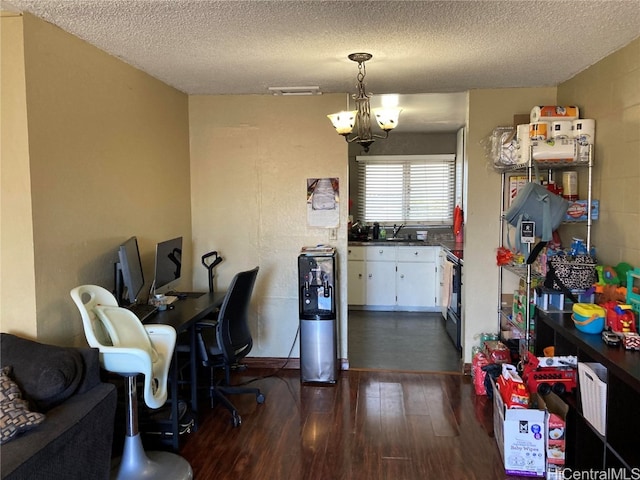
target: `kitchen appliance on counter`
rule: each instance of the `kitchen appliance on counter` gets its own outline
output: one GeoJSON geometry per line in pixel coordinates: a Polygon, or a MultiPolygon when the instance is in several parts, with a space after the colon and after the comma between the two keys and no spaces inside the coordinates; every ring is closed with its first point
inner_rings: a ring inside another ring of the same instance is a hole
{"type": "Polygon", "coordinates": [[[336,295],[336,249],[328,246],[303,247],[298,258],[299,288],[300,355],[301,382],[336,383],[338,373],[336,295]]]}
{"type": "Polygon", "coordinates": [[[445,278],[445,282],[448,282],[445,291],[448,296],[448,301],[444,303],[447,307],[443,309],[443,315],[445,324],[445,328],[456,349],[461,353],[462,349],[462,297],[461,297],[462,283],[463,250],[446,250],[446,260],[447,264],[445,270],[449,272],[448,278],[445,278]]]}

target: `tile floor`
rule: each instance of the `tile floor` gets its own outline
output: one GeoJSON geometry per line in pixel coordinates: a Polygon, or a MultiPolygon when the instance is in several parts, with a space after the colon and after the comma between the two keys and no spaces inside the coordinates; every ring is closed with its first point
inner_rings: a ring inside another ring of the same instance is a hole
{"type": "Polygon", "coordinates": [[[461,359],[445,330],[441,313],[413,312],[380,312],[349,310],[348,348],[349,356],[349,369],[362,369],[462,373],[461,359]]]}

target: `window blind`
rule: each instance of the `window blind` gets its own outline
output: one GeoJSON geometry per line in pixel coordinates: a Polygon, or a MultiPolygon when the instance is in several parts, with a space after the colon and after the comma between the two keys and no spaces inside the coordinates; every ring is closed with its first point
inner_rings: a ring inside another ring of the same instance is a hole
{"type": "Polygon", "coordinates": [[[455,189],[455,154],[440,155],[360,156],[356,157],[358,168],[358,193],[359,218],[366,222],[403,223],[409,225],[435,224],[442,225],[452,224],[455,189]]]}

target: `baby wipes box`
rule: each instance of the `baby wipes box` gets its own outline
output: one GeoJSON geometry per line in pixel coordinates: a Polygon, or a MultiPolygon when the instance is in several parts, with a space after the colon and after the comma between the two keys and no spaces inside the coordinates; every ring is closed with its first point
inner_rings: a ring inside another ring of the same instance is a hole
{"type": "Polygon", "coordinates": [[[494,436],[504,463],[505,471],[508,475],[540,477],[545,476],[545,429],[546,411],[542,409],[506,408],[492,378],[491,383],[493,387],[494,427],[494,436]]]}
{"type": "Polygon", "coordinates": [[[546,471],[545,458],[545,411],[536,409],[506,409],[504,425],[504,460],[506,473],[510,475],[533,476],[544,476],[546,471]]]}

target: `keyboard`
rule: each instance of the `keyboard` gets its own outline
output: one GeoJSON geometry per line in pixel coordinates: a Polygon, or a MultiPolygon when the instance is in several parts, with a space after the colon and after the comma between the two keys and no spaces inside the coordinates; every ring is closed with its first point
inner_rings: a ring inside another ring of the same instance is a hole
{"type": "Polygon", "coordinates": [[[204,295],[205,292],[186,292],[170,291],[165,294],[165,295],[170,296],[175,296],[179,298],[198,298],[203,295],[204,295]]]}
{"type": "Polygon", "coordinates": [[[125,307],[134,313],[142,322],[157,312],[157,307],[152,305],[146,304],[140,304],[136,303],[125,307]]]}

